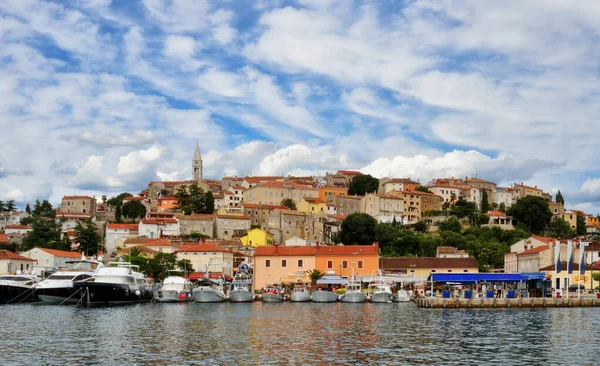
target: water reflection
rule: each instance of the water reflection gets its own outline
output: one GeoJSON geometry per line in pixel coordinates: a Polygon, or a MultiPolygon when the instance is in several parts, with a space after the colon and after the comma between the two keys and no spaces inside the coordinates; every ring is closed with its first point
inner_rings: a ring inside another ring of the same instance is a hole
{"type": "Polygon", "coordinates": [[[600,355],[596,348],[600,324],[599,309],[585,308],[551,309],[418,309],[412,304],[323,304],[301,303],[265,304],[148,304],[125,307],[81,309],[66,306],[10,305],[0,307],[5,323],[0,330],[0,365],[91,364],[277,364],[281,363],[300,364],[467,364],[597,364],[600,355]]]}

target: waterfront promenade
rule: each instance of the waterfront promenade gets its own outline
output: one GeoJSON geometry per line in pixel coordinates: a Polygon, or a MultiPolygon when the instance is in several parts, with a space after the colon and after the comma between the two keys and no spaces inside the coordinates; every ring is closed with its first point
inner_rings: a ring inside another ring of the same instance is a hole
{"type": "Polygon", "coordinates": [[[449,298],[427,297],[414,299],[417,306],[423,308],[549,308],[572,307],[600,307],[600,299],[594,297],[570,298],[515,298],[511,299],[507,298],[477,298],[473,299],[461,298],[449,298]]]}

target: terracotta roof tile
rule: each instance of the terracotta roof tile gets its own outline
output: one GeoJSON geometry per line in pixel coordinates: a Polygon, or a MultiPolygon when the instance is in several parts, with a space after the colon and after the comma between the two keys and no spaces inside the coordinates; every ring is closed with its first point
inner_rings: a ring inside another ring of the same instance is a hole
{"type": "Polygon", "coordinates": [[[7,225],[6,224],[5,229],[28,229],[28,226],[26,225],[7,225]]]}
{"type": "Polygon", "coordinates": [[[541,253],[542,252],[550,249],[550,246],[548,245],[543,245],[538,247],[537,247],[527,250],[517,253],[519,255],[525,255],[541,253]]]}
{"type": "Polygon", "coordinates": [[[63,199],[92,199],[92,200],[95,198],[88,196],[63,196],[63,199]]]}
{"type": "Polygon", "coordinates": [[[180,247],[179,252],[228,252],[228,250],[211,243],[200,243],[186,242],[180,247]]]}
{"type": "Polygon", "coordinates": [[[233,219],[246,220],[250,220],[250,218],[249,216],[241,215],[217,215],[217,218],[224,219],[233,219]]]}
{"type": "Polygon", "coordinates": [[[81,253],[75,252],[65,251],[46,248],[36,248],[54,256],[72,258],[77,258],[75,259],[81,258],[81,253]]]}
{"type": "Polygon", "coordinates": [[[1,250],[0,251],[0,259],[10,259],[19,260],[34,261],[36,260],[26,257],[22,256],[13,252],[3,249],[1,250]]]}
{"type": "Polygon", "coordinates": [[[171,223],[177,223],[177,220],[172,218],[158,218],[154,219],[143,219],[140,221],[144,224],[149,225],[161,225],[171,223]]]}
{"type": "Polygon", "coordinates": [[[406,269],[415,269],[422,268],[426,269],[433,268],[459,268],[463,269],[474,268],[478,268],[476,259],[471,257],[467,258],[448,258],[426,257],[390,257],[386,258],[380,258],[380,268],[383,270],[406,269]]]}
{"type": "Polygon", "coordinates": [[[108,229],[119,229],[134,230],[138,230],[138,224],[132,224],[114,223],[108,223],[107,226],[108,229]]]}
{"type": "Polygon", "coordinates": [[[316,255],[317,249],[316,247],[306,246],[281,246],[261,246],[257,247],[254,256],[293,256],[309,256],[316,255]]]}
{"type": "Polygon", "coordinates": [[[340,170],[338,171],[340,174],[347,175],[362,175],[364,174],[358,171],[346,170],[340,170]]]}
{"type": "Polygon", "coordinates": [[[378,245],[374,244],[372,245],[355,245],[333,246],[319,246],[315,248],[317,249],[316,254],[317,256],[332,255],[352,255],[356,252],[358,257],[362,255],[379,255],[379,249],[378,245]]]}

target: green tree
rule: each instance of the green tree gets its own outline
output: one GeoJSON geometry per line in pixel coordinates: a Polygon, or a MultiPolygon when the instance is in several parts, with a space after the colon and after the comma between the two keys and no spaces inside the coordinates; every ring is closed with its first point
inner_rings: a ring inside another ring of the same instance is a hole
{"type": "Polygon", "coordinates": [[[500,203],[498,207],[498,211],[503,212],[501,213],[506,213],[507,210],[506,205],[503,201],[502,203],[500,203]]]}
{"type": "Polygon", "coordinates": [[[92,222],[91,218],[83,222],[78,222],[74,230],[76,231],[76,236],[74,240],[79,244],[79,249],[83,251],[87,255],[94,255],[97,253],[101,238],[97,231],[96,225],[92,222]]]}
{"type": "Polygon", "coordinates": [[[377,222],[372,216],[362,213],[354,213],[347,216],[347,217],[341,224],[340,238],[344,244],[372,244],[375,240],[375,230],[377,222]]]}
{"type": "Polygon", "coordinates": [[[450,211],[450,214],[459,218],[468,217],[472,217],[477,210],[476,206],[474,202],[469,202],[461,198],[454,204],[450,211]]]}
{"type": "Polygon", "coordinates": [[[427,187],[420,185],[415,188],[416,191],[428,193],[432,193],[427,187]]]}
{"type": "Polygon", "coordinates": [[[419,220],[418,222],[413,225],[414,230],[418,232],[425,233],[427,232],[429,225],[426,220],[419,220]]]}
{"type": "Polygon", "coordinates": [[[146,208],[141,202],[136,200],[132,200],[127,202],[122,205],[122,216],[132,220],[145,217],[146,213],[146,208]]]}
{"type": "Polygon", "coordinates": [[[460,221],[456,218],[453,217],[446,220],[439,222],[438,225],[440,231],[452,231],[457,233],[461,233],[462,227],[460,221]]]}
{"type": "Polygon", "coordinates": [[[31,214],[31,208],[29,203],[28,202],[25,209],[26,213],[31,214]]]}
{"type": "Polygon", "coordinates": [[[559,189],[555,197],[555,201],[556,203],[560,203],[564,205],[564,198],[559,189]]]}
{"type": "Polygon", "coordinates": [[[289,198],[284,198],[279,205],[284,206],[291,210],[296,210],[297,208],[296,202],[293,199],[289,198]]]}
{"type": "Polygon", "coordinates": [[[311,282],[312,287],[314,288],[316,285],[318,280],[322,278],[322,277],[326,274],[318,269],[308,270],[307,274],[311,282]]]}
{"type": "Polygon", "coordinates": [[[127,255],[123,256],[123,260],[139,267],[140,272],[146,273],[146,267],[148,262],[148,258],[146,258],[140,248],[142,247],[131,247],[127,255]]]}
{"type": "Polygon", "coordinates": [[[5,210],[11,212],[16,210],[15,200],[9,200],[5,205],[5,210]]]}
{"type": "Polygon", "coordinates": [[[121,223],[122,221],[122,206],[121,204],[117,204],[116,206],[115,213],[115,220],[117,223],[121,223]]]}
{"type": "Polygon", "coordinates": [[[559,217],[556,217],[549,223],[548,228],[548,235],[554,238],[569,239],[575,236],[576,233],[571,228],[569,223],[565,220],[559,217]]]}
{"type": "Polygon", "coordinates": [[[370,175],[359,175],[354,177],[349,185],[348,192],[349,195],[364,195],[367,193],[377,192],[379,188],[379,179],[375,178],[370,175]]]}
{"type": "Polygon", "coordinates": [[[552,217],[552,214],[548,206],[548,202],[541,197],[527,196],[517,200],[508,211],[508,214],[521,223],[531,232],[535,234],[538,234],[547,227],[552,217]]]}
{"type": "Polygon", "coordinates": [[[35,247],[50,248],[55,249],[55,245],[60,242],[60,227],[56,220],[46,218],[38,216],[34,216],[31,221],[32,231],[27,234],[23,239],[23,247],[26,249],[30,249],[35,247]]]}
{"type": "Polygon", "coordinates": [[[205,194],[206,200],[206,201],[204,213],[209,214],[213,214],[215,209],[214,198],[213,192],[209,191],[205,194]]]}
{"type": "Polygon", "coordinates": [[[181,208],[192,205],[191,204],[190,193],[189,195],[186,185],[183,185],[178,187],[177,191],[174,195],[177,199],[177,205],[180,209],[181,208]]]}
{"type": "Polygon", "coordinates": [[[41,203],[39,199],[36,199],[32,213],[33,216],[51,217],[55,217],[55,211],[51,203],[47,200],[43,200],[41,203]]]}
{"type": "Polygon", "coordinates": [[[399,236],[400,232],[392,222],[392,224],[386,223],[381,223],[376,225],[375,232],[375,239],[379,244],[382,254],[386,254],[391,255],[393,252],[393,245],[396,240],[399,236]]]}
{"type": "Polygon", "coordinates": [[[118,195],[107,200],[108,205],[115,207],[122,205],[122,202],[124,198],[133,196],[132,194],[127,192],[123,192],[118,195]]]}
{"type": "Polygon", "coordinates": [[[159,252],[154,257],[149,259],[146,265],[146,269],[145,274],[157,280],[162,280],[168,276],[168,271],[174,269],[177,263],[177,259],[175,254],[171,253],[159,252]]]}
{"type": "Polygon", "coordinates": [[[587,234],[586,219],[581,213],[578,213],[576,219],[576,234],[580,236],[585,235],[587,234]]]}
{"type": "Polygon", "coordinates": [[[489,202],[488,193],[486,189],[484,189],[482,190],[481,201],[481,212],[484,213],[488,212],[490,209],[491,208],[489,202]]]}
{"type": "Polygon", "coordinates": [[[190,260],[188,259],[182,259],[178,261],[177,262],[177,267],[183,271],[184,271],[185,275],[186,276],[194,272],[194,269],[192,264],[190,260]]]}
{"type": "Polygon", "coordinates": [[[259,224],[252,224],[250,227],[251,231],[253,229],[260,229],[263,227],[259,224]]]}

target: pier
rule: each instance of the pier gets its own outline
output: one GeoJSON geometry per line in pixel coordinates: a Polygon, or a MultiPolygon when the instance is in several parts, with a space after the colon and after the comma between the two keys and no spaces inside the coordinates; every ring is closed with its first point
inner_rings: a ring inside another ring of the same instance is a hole
{"type": "Polygon", "coordinates": [[[449,298],[430,297],[426,298],[418,298],[414,300],[419,308],[540,308],[563,307],[600,307],[600,299],[596,298],[557,298],[477,298],[473,299],[461,298],[449,298]]]}

